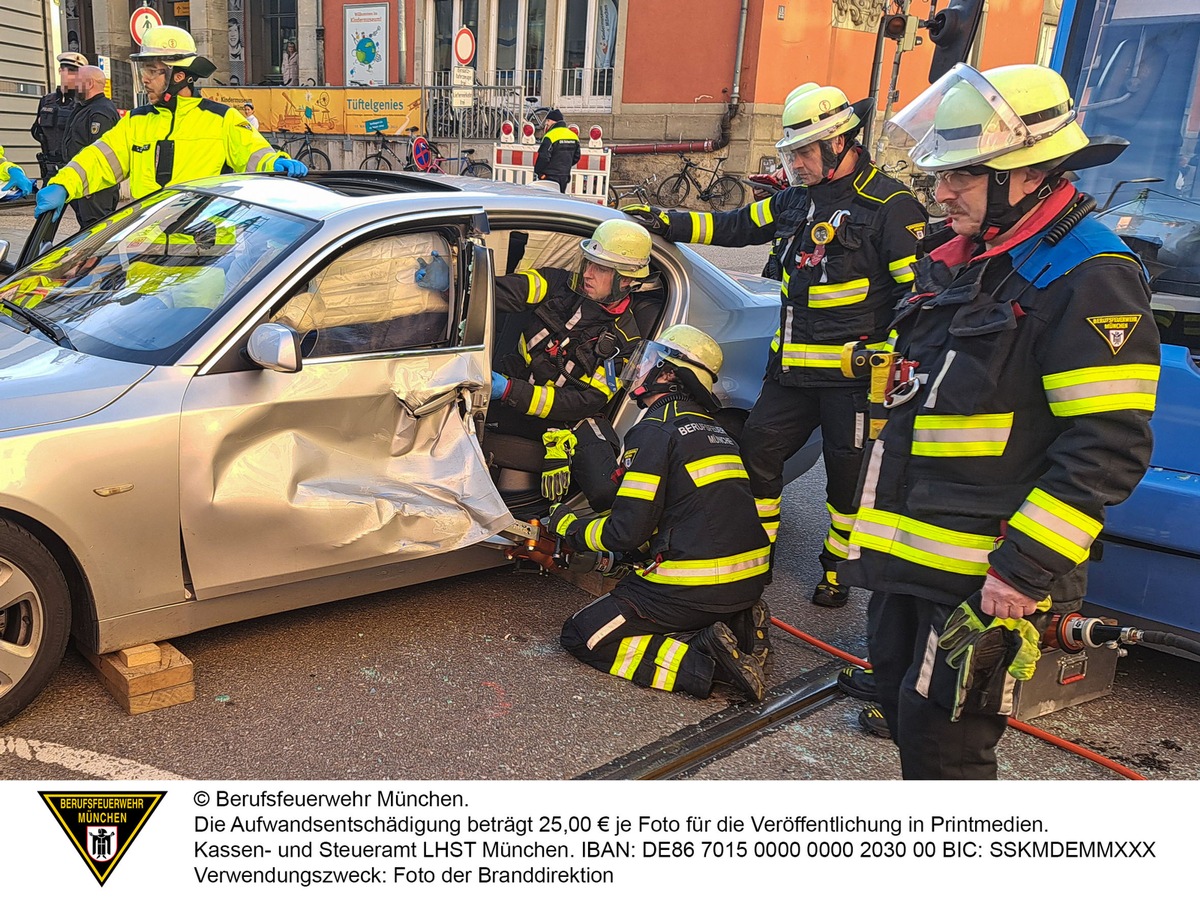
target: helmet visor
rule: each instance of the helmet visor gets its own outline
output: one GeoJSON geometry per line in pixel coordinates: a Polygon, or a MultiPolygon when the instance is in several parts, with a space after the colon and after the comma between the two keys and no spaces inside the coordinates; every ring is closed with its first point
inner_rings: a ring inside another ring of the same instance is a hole
{"type": "Polygon", "coordinates": [[[640,342],[635,349],[622,371],[620,377],[621,385],[635,387],[648,375],[656,369],[662,366],[668,356],[672,352],[670,347],[649,339],[640,342]]]}
{"type": "Polygon", "coordinates": [[[1034,142],[1027,125],[989,81],[972,67],[960,63],[953,67],[890,120],[885,126],[885,132],[892,146],[906,151],[917,166],[928,171],[938,171],[962,168],[997,157],[1034,142]]]}

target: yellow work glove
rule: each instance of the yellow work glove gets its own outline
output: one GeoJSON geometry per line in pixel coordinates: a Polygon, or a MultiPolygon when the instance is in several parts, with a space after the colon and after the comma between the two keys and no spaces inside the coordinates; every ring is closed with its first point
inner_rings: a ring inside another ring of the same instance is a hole
{"type": "Polygon", "coordinates": [[[543,436],[545,451],[541,484],[542,495],[547,499],[553,501],[561,501],[567,494],[570,483],[570,464],[577,440],[573,432],[567,429],[558,429],[545,432],[543,436]]]}

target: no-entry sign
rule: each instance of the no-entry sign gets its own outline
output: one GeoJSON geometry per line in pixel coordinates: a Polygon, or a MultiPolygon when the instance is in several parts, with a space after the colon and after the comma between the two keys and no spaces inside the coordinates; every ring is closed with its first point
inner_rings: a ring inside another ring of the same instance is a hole
{"type": "Polygon", "coordinates": [[[453,48],[456,61],[459,66],[469,66],[473,61],[476,51],[476,39],[470,28],[464,26],[459,29],[454,38],[453,48]]]}

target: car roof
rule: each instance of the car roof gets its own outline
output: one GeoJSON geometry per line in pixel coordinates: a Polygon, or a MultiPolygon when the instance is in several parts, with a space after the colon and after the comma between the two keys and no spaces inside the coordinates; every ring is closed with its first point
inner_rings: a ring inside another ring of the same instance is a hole
{"type": "Polygon", "coordinates": [[[470,177],[403,172],[345,170],[341,171],[311,172],[303,179],[290,178],[279,174],[229,174],[193,180],[181,186],[317,219],[329,218],[339,213],[406,196],[431,200],[449,195],[465,200],[471,195],[478,195],[481,203],[488,207],[487,197],[503,197],[533,201],[543,207],[559,207],[577,213],[591,213],[593,218],[603,218],[603,207],[566,196],[515,184],[470,177]]]}

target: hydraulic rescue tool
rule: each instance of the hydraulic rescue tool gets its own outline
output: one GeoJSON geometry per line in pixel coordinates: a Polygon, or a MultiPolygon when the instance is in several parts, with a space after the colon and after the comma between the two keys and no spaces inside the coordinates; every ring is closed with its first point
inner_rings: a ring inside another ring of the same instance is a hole
{"type": "Polygon", "coordinates": [[[1042,637],[1043,644],[1072,654],[1088,648],[1098,648],[1104,646],[1118,648],[1120,655],[1126,655],[1122,645],[1144,644],[1181,650],[1200,657],[1200,642],[1170,632],[1147,630],[1121,625],[1111,618],[1086,617],[1077,612],[1054,616],[1042,637]]]}
{"type": "Polygon", "coordinates": [[[560,536],[552,532],[538,519],[530,519],[525,539],[504,551],[508,560],[528,559],[548,570],[564,570],[581,573],[594,571],[606,576],[613,576],[624,573],[630,567],[618,554],[608,551],[575,550],[560,536]]]}

